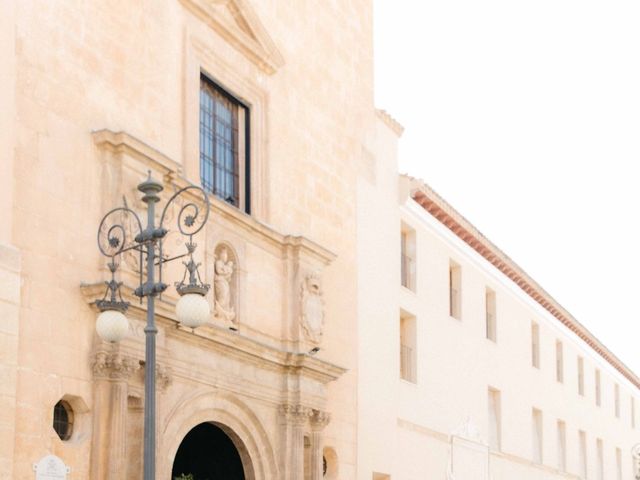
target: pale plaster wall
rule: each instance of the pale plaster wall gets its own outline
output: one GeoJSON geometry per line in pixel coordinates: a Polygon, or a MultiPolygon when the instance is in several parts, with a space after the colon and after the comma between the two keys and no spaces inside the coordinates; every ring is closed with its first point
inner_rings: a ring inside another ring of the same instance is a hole
{"type": "MultiPolygon", "coordinates": [[[[630,395],[638,397],[638,390],[594,352],[441,224],[409,199],[401,208],[403,220],[417,231],[417,290],[414,294],[402,288],[400,306],[418,317],[418,382],[414,385],[397,380],[399,391],[398,416],[411,422],[447,434],[455,430],[469,416],[479,429],[481,438],[486,442],[488,425],[487,387],[501,390],[502,431],[502,453],[491,457],[492,478],[565,478],[556,471],[557,462],[556,421],[566,421],[567,469],[570,474],[578,473],[578,429],[587,432],[589,478],[596,477],[596,438],[604,441],[604,471],[610,476],[615,474],[615,448],[621,448],[623,453],[623,478],[632,478],[630,448],[640,440],[640,432],[630,426],[630,395]],[[451,318],[448,311],[448,271],[451,259],[462,268],[462,320],[451,318]],[[543,416],[543,468],[531,465],[532,451],[531,408],[541,409],[543,416]],[[485,287],[495,290],[497,301],[497,344],[485,338],[485,287]],[[531,366],[531,321],[537,321],[540,329],[540,370],[531,366]],[[564,344],[564,384],[556,382],[555,346],[557,338],[564,344]],[[577,355],[585,358],[585,397],[578,395],[577,378],[577,355]],[[602,407],[595,406],[594,370],[597,366],[602,372],[602,407]],[[614,417],[613,394],[615,381],[621,385],[621,419],[614,417]]],[[[402,473],[398,478],[411,478],[402,473]]]]}
{"type": "Polygon", "coordinates": [[[370,480],[372,472],[391,473],[394,469],[395,458],[399,448],[397,427],[398,390],[394,388],[400,367],[397,345],[394,339],[399,338],[399,296],[397,286],[401,281],[397,261],[400,256],[400,219],[397,203],[398,190],[396,153],[397,137],[382,121],[378,120],[374,134],[366,146],[369,155],[363,157],[358,184],[357,234],[358,238],[358,327],[357,346],[359,352],[358,379],[358,478],[370,480]],[[391,386],[387,375],[390,371],[395,373],[391,386]]]}
{"type": "MultiPolygon", "coordinates": [[[[489,453],[487,476],[493,480],[578,478],[579,430],[587,432],[588,478],[596,478],[597,439],[604,441],[604,478],[616,478],[616,447],[622,451],[622,479],[633,479],[631,447],[640,441],[638,418],[638,391],[620,373],[429,213],[408,197],[409,187],[403,176],[399,188],[395,181],[396,158],[392,146],[374,148],[381,156],[375,158],[375,176],[363,174],[358,184],[359,320],[359,369],[358,478],[369,480],[374,473],[390,475],[390,479],[446,478],[452,462],[451,435],[464,427],[480,446],[488,441],[488,387],[501,391],[501,451],[489,453]],[[417,327],[417,383],[399,379],[399,312],[415,315],[417,327]],[[400,286],[400,222],[416,230],[416,292],[400,286]],[[460,265],[462,276],[461,320],[449,316],[449,262],[460,265]],[[497,343],[485,338],[485,294],[487,286],[497,294],[497,343]],[[543,417],[543,464],[532,464],[532,407],[541,410],[543,417]],[[557,420],[565,421],[567,473],[557,471],[557,420]],[[540,369],[531,366],[531,321],[540,324],[540,369]],[[556,339],[564,345],[564,384],[556,381],[556,339]],[[577,358],[580,354],[585,360],[585,396],[578,395],[577,358]],[[602,372],[602,406],[595,405],[595,368],[602,372]],[[614,383],[620,384],[621,419],[614,416],[614,383]],[[631,397],[636,399],[636,428],[631,428],[631,397]]],[[[380,143],[386,136],[377,132],[380,143]]]]}

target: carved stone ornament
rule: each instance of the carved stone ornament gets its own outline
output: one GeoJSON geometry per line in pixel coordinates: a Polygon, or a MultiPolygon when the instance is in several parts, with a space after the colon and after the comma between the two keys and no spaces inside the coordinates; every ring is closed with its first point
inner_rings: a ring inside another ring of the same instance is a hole
{"type": "Polygon", "coordinates": [[[66,466],[60,458],[54,455],[47,455],[34,464],[33,465],[33,469],[36,473],[36,480],[65,480],[70,472],[70,468],[66,466]]]}
{"type": "Polygon", "coordinates": [[[229,259],[228,249],[223,246],[216,255],[214,266],[214,296],[215,300],[214,311],[214,316],[219,319],[228,322],[234,321],[236,315],[232,300],[232,277],[234,273],[235,266],[233,261],[229,259]]]}
{"type": "Polygon", "coordinates": [[[324,411],[318,410],[313,409],[310,416],[310,421],[311,425],[314,430],[321,430],[329,424],[331,417],[330,413],[324,411]]]}
{"type": "Polygon", "coordinates": [[[308,338],[315,343],[319,343],[322,338],[324,323],[324,301],[322,297],[321,283],[318,274],[312,273],[307,276],[302,283],[301,288],[301,323],[304,331],[308,338]]]}
{"type": "Polygon", "coordinates": [[[95,377],[100,378],[121,379],[126,380],[141,367],[139,361],[132,357],[118,353],[112,353],[100,351],[96,353],[92,362],[92,370],[95,377]]]}
{"type": "Polygon", "coordinates": [[[161,391],[166,391],[169,386],[173,383],[173,377],[171,368],[160,364],[156,364],[156,378],[157,384],[161,391]]]}
{"type": "Polygon", "coordinates": [[[309,408],[299,404],[295,405],[289,404],[285,404],[280,406],[280,414],[285,418],[286,423],[297,425],[304,425],[307,421],[312,413],[312,410],[309,408]]]}

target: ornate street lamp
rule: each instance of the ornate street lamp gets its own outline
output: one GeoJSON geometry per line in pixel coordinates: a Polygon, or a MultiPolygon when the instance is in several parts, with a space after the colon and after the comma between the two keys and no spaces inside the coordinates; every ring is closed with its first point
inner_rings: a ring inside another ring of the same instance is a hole
{"type": "Polygon", "coordinates": [[[155,424],[156,406],[155,402],[156,340],[157,328],[155,324],[155,297],[162,294],[168,286],[162,282],[162,270],[165,263],[188,256],[188,262],[183,262],[185,270],[182,280],[176,283],[176,289],[180,296],[175,309],[178,319],[185,327],[195,328],[205,323],[210,315],[210,308],[205,296],[210,287],[202,282],[198,269],[200,264],[195,262],[193,256],[197,245],[193,241],[193,236],[203,228],[209,216],[209,202],[206,192],[193,184],[176,192],[167,202],[160,217],[159,226],[155,226],[155,207],[160,199],[158,195],[164,187],[152,178],[149,171],[149,177],[137,187],[143,193],[142,200],[147,206],[147,224],[144,230],[139,216],[126,205],[112,210],[103,217],[98,230],[98,246],[101,253],[110,259],[108,266],[111,272],[111,281],[105,282],[107,287],[104,297],[95,304],[101,312],[97,318],[96,329],[98,334],[104,341],[117,342],[125,337],[129,324],[125,316],[129,303],[123,300],[120,290],[122,282],[116,282],[115,275],[119,265],[116,261],[124,252],[133,251],[138,252],[139,284],[134,293],[142,301],[143,296],[147,298],[147,314],[145,332],[145,396],[144,419],[144,480],[155,480],[155,424]],[[169,231],[164,226],[169,206],[187,191],[195,191],[195,195],[202,196],[203,209],[193,201],[187,201],[177,214],[177,227],[179,232],[188,238],[185,254],[172,257],[163,256],[163,240],[169,231]],[[134,220],[125,225],[125,217],[129,217],[134,220]],[[157,269],[159,282],[154,281],[157,269]],[[136,231],[135,238],[128,238],[133,236],[132,229],[136,231]],[[146,265],[146,280],[143,272],[146,265]]]}

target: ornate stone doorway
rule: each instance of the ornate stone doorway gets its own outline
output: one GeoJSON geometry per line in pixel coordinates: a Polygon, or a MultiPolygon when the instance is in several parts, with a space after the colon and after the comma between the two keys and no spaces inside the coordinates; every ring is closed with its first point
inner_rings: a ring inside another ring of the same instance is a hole
{"type": "Polygon", "coordinates": [[[245,480],[244,468],[240,454],[236,446],[230,437],[223,429],[212,423],[206,423],[198,424],[186,435],[179,447],[174,460],[171,479],[191,478],[195,480],[245,480]]]}

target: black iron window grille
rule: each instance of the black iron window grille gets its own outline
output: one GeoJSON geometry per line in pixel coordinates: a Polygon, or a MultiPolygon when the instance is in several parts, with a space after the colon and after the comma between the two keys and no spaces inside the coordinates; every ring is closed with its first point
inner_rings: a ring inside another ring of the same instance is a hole
{"type": "Polygon", "coordinates": [[[248,113],[248,109],[240,102],[205,76],[201,74],[200,103],[200,175],[203,188],[208,192],[249,213],[248,113]]]}
{"type": "Polygon", "coordinates": [[[69,440],[73,432],[73,411],[68,403],[61,400],[54,406],[53,427],[60,439],[64,441],[69,440]]]}

